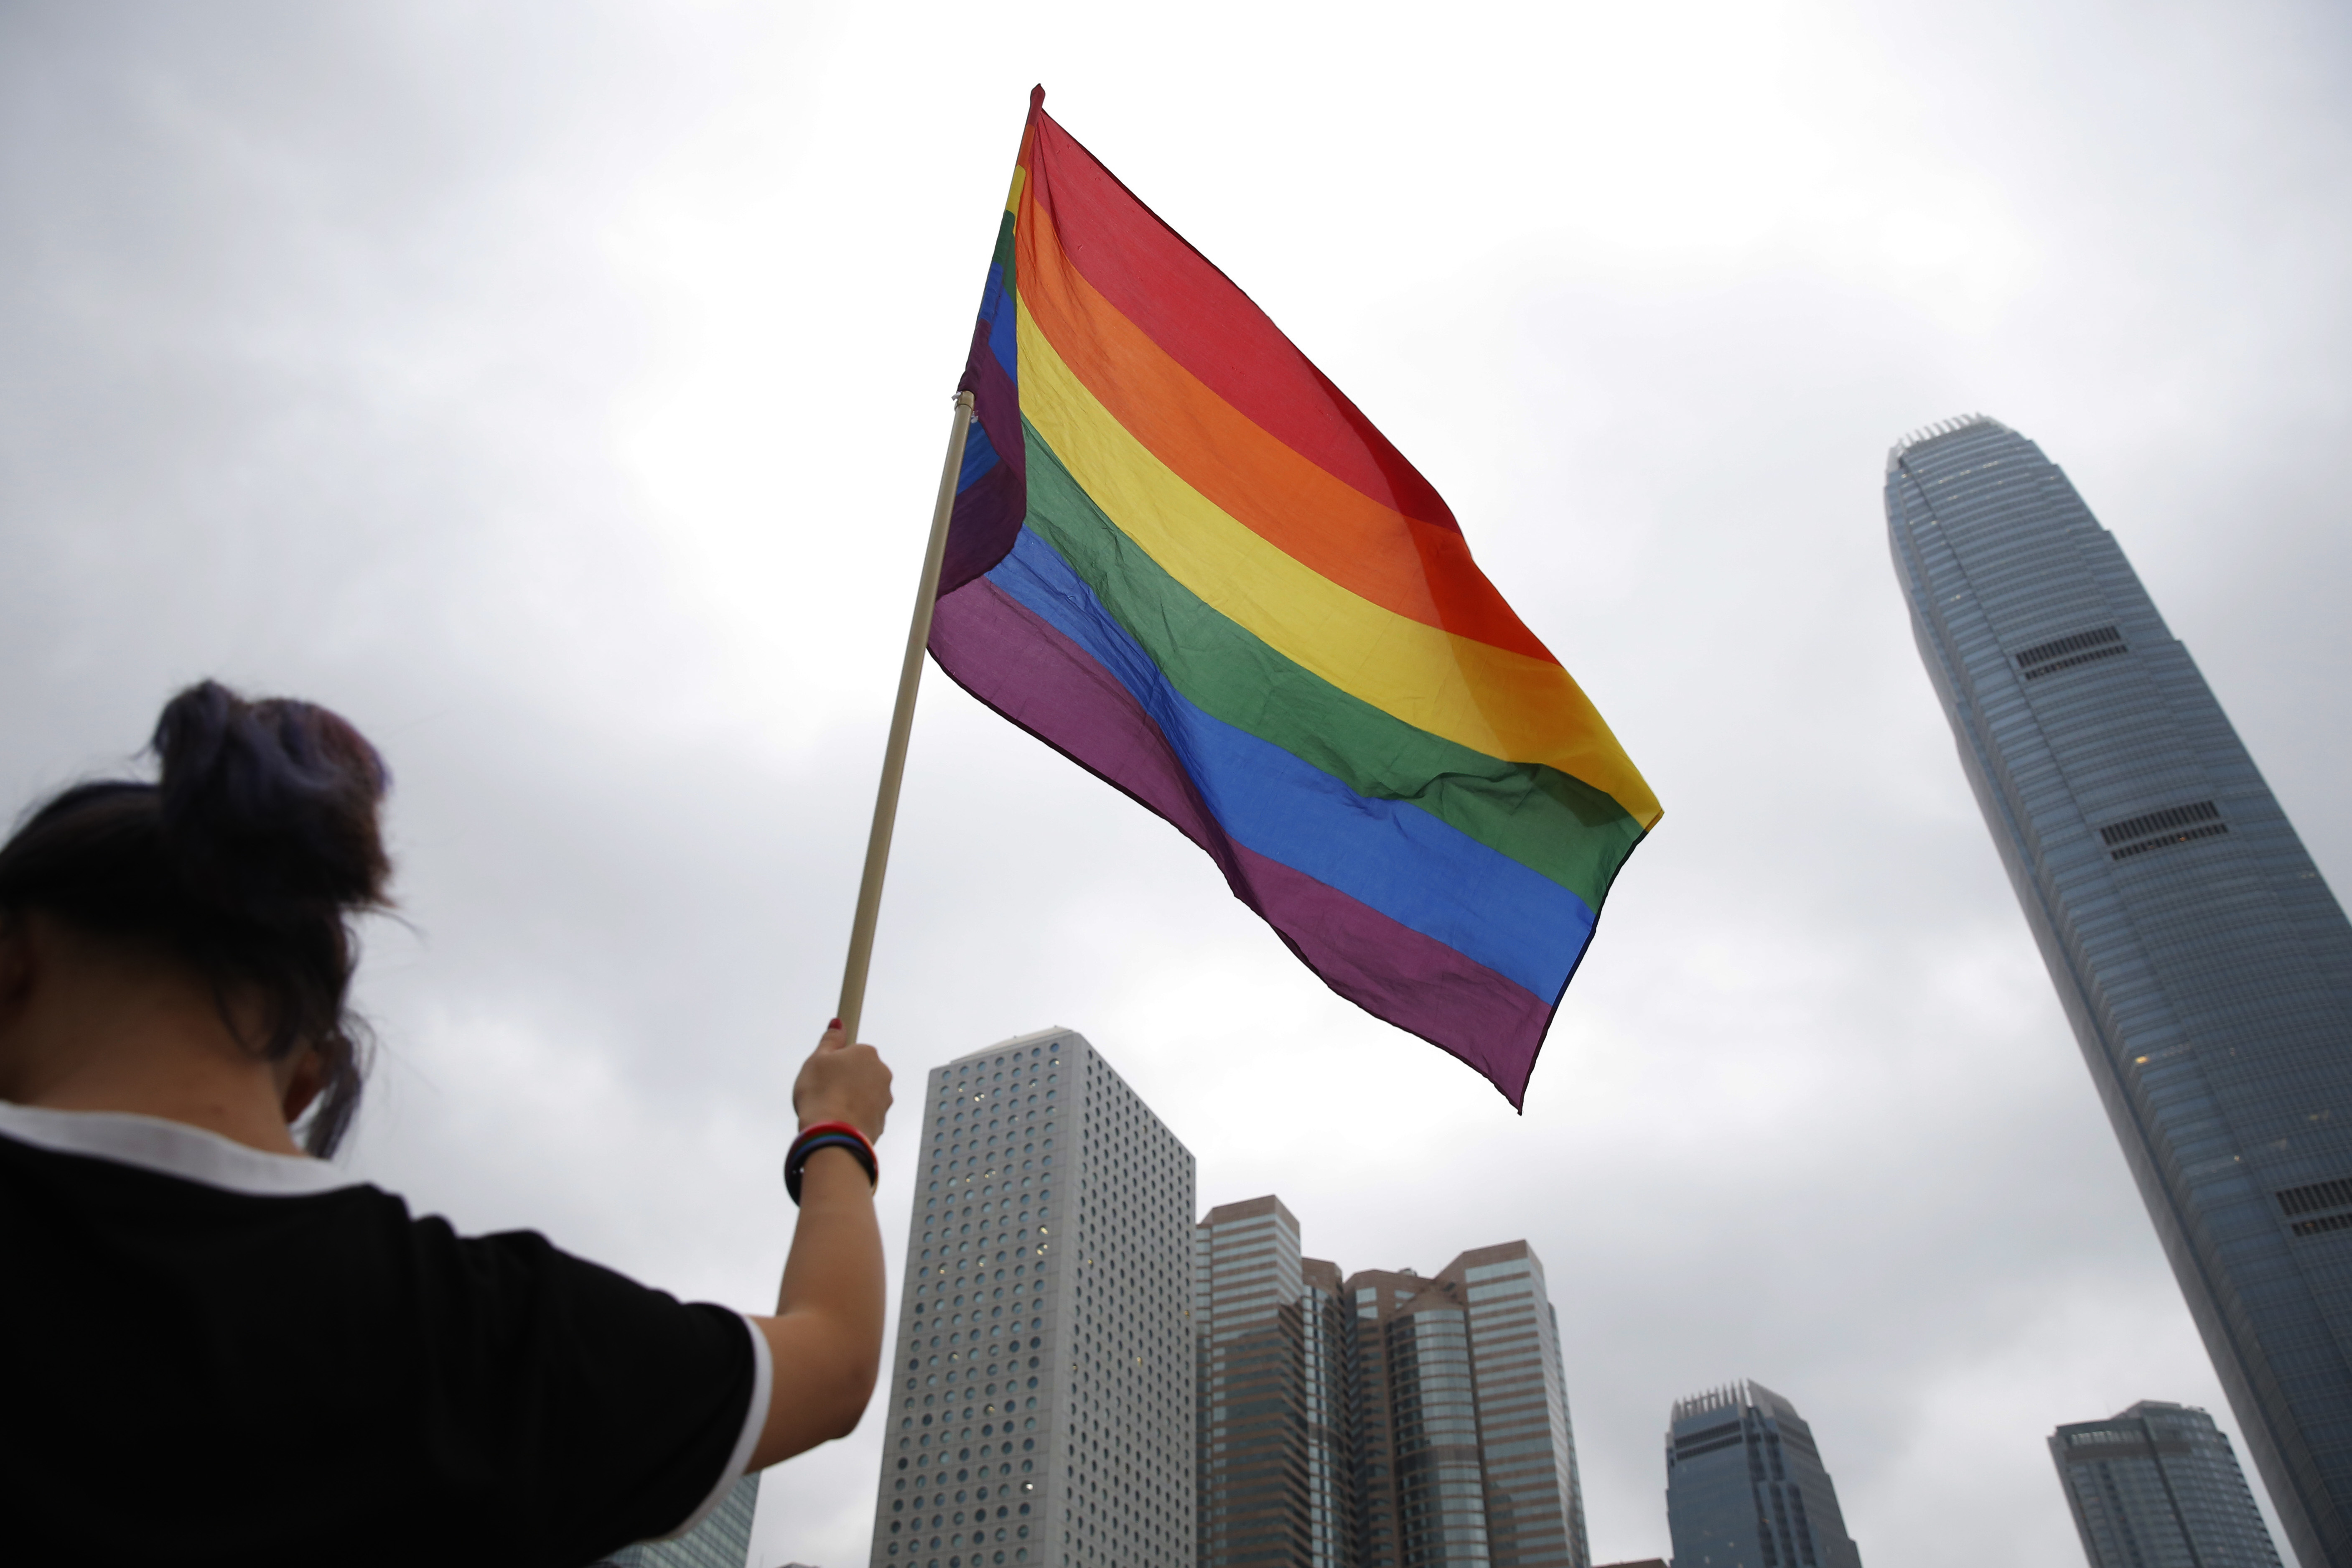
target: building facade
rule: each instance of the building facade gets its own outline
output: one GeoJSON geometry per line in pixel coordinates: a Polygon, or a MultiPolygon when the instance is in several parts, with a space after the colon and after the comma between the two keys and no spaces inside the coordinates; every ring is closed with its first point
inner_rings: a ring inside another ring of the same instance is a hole
{"type": "Polygon", "coordinates": [[[1192,1304],[1193,1157],[1079,1034],[1054,1028],[963,1057],[929,1074],[885,1435],[871,1568],[1192,1568],[1194,1551],[1192,1304]]]}
{"type": "Polygon", "coordinates": [[[1590,1561],[1557,1326],[1539,1260],[1523,1242],[1464,1253],[1436,1277],[1374,1269],[1342,1278],[1336,1264],[1302,1257],[1297,1222],[1276,1197],[1213,1209],[1197,1229],[1194,1313],[1198,1346],[1202,1568],[1436,1568],[1451,1564],[1589,1568],[1590,1561]]]}
{"type": "Polygon", "coordinates": [[[1349,1343],[1353,1330],[1339,1301],[1337,1268],[1302,1257],[1297,1221],[1277,1199],[1270,1196],[1215,1208],[1195,1228],[1193,1331],[1195,1343],[1199,1494],[1197,1538],[1200,1563],[1220,1568],[1254,1564],[1353,1568],[1349,1343]]]}
{"type": "Polygon", "coordinates": [[[2352,929],[2184,647],[2173,637],[2115,541],[2036,445],[1996,422],[1974,416],[1919,431],[1891,451],[1885,495],[1894,555],[1923,659],[1954,731],[1960,757],[2161,1241],[2296,1555],[2307,1568],[2352,1568],[2352,929]]]}
{"type": "Polygon", "coordinates": [[[672,1540],[637,1543],[593,1564],[590,1568],[748,1568],[761,1471],[744,1476],[693,1530],[672,1540]]]}
{"type": "Polygon", "coordinates": [[[1667,1502],[1674,1568],[1861,1568],[1858,1548],[1847,1533],[1835,1489],[1811,1430],[1786,1399],[1753,1382],[1742,1382],[1675,1403],[1666,1437],[1667,1502]]]}
{"type": "Polygon", "coordinates": [[[2091,1568],[2278,1568],[2279,1559],[2227,1438],[2202,1409],[2145,1400],[2105,1421],[2062,1426],[2048,1442],[2091,1568]]]}

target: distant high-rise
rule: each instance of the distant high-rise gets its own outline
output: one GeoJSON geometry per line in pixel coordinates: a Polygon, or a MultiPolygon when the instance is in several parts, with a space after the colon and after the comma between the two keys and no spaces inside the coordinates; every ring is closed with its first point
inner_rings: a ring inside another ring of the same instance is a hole
{"type": "Polygon", "coordinates": [[[1341,1304],[1336,1268],[1301,1256],[1297,1221],[1277,1199],[1270,1196],[1213,1208],[1195,1229],[1193,1328],[1198,1373],[1199,1562],[1210,1568],[1252,1563],[1303,1568],[1354,1568],[1352,1317],[1341,1304]]]}
{"type": "Polygon", "coordinates": [[[589,1567],[593,1568],[747,1568],[761,1474],[755,1471],[740,1479],[695,1528],[677,1539],[633,1544],[589,1567]]]}
{"type": "Polygon", "coordinates": [[[1057,1028],[1016,1038],[935,1069],[929,1077],[871,1554],[872,1568],[1194,1568],[1192,1350],[1190,1329],[1194,1159],[1080,1035],[1057,1028]]]}
{"type": "Polygon", "coordinates": [[[1433,1568],[1449,1563],[1517,1568],[1590,1568],[1558,1330],[1538,1258],[1521,1242],[1465,1252],[1433,1279],[1404,1271],[1367,1271],[1341,1279],[1336,1264],[1301,1257],[1297,1222],[1276,1198],[1266,1197],[1213,1209],[1198,1228],[1194,1319],[1200,1348],[1201,1568],[1433,1568]]]}
{"type": "Polygon", "coordinates": [[[1894,553],[1923,659],[1949,720],[1969,779],[2155,1226],[2295,1552],[2306,1568],[2352,1568],[2352,929],[2182,645],[2173,638],[2115,541],[2036,445],[1996,422],[1978,416],[1928,427],[1890,452],[1885,495],[1894,553]]]}
{"type": "Polygon", "coordinates": [[[2060,1426],[2048,1441],[2091,1568],[2278,1568],[2278,1558],[2228,1440],[2205,1410],[2145,1400],[2105,1421],[2060,1426]]]}
{"type": "Polygon", "coordinates": [[[1786,1399],[1752,1382],[1744,1382],[1675,1403],[1666,1440],[1667,1501],[1674,1568],[1861,1568],[1858,1549],[1847,1533],[1832,1483],[1811,1429],[1786,1399]]]}

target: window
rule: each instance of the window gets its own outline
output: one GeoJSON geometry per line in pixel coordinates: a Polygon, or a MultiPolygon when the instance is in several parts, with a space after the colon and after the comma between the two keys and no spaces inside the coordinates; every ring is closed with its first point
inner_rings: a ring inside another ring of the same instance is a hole
{"type": "Polygon", "coordinates": [[[2352,1206],[2352,1179],[2338,1178],[2284,1191],[2275,1194],[2284,1214],[2290,1216],[2326,1209],[2352,1206]]]}
{"type": "Polygon", "coordinates": [[[2148,813],[2107,826],[2100,830],[2102,842],[2109,847],[2112,858],[2118,861],[2156,849],[2226,833],[2228,829],[2214,801],[2208,800],[2148,813]]]}
{"type": "Polygon", "coordinates": [[[2129,647],[2116,626],[2109,626],[2053,639],[2025,649],[2014,657],[2025,680],[2033,680],[2065,669],[2126,653],[2129,647]]]}

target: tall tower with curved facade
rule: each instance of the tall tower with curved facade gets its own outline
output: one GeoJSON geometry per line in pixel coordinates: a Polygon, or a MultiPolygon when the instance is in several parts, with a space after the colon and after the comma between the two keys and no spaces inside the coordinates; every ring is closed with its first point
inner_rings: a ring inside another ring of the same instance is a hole
{"type": "Polygon", "coordinates": [[[2279,1568],[2279,1559],[2226,1436],[2204,1410],[2159,1401],[2140,1401],[2105,1420],[2061,1426],[2048,1443],[2091,1568],[2279,1568]]]}
{"type": "Polygon", "coordinates": [[[1923,659],[1952,726],[1959,755],[2161,1240],[2283,1524],[2305,1568],[2352,1568],[2352,929],[2189,655],[2170,633],[2118,546],[2036,444],[1993,420],[1973,416],[1916,432],[1889,453],[1885,496],[1894,556],[1923,659]]]}

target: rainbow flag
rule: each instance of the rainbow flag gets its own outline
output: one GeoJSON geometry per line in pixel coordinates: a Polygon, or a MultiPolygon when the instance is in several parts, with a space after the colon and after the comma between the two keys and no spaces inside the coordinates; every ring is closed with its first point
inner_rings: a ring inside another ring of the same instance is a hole
{"type": "Polygon", "coordinates": [[[929,647],[945,673],[983,702],[1171,822],[1216,860],[1232,889],[1335,992],[1466,1061],[1518,1106],[1536,1057],[1618,868],[1661,814],[1656,800],[1577,684],[1481,574],[1450,510],[1428,482],[1234,283],[1170,228],[1044,111],[1042,88],[1033,100],[962,384],[977,395],[929,647]]]}

